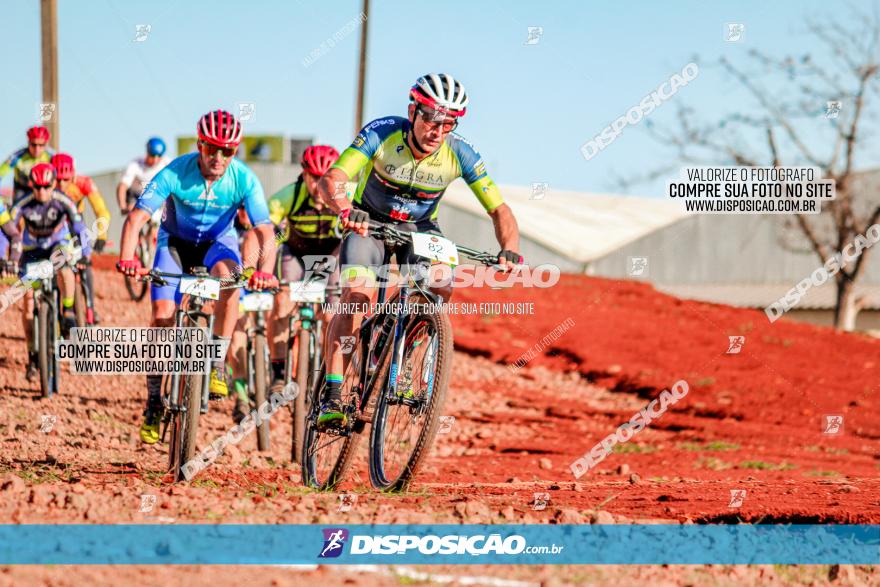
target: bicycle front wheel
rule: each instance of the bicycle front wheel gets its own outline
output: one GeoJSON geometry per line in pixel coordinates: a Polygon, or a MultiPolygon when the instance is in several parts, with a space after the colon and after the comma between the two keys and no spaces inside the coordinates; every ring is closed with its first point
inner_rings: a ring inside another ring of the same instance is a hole
{"type": "MultiPolygon", "coordinates": [[[[256,334],[253,345],[254,385],[254,392],[256,407],[259,410],[262,405],[267,401],[267,390],[269,382],[268,363],[269,359],[267,342],[265,334],[256,334]]],[[[259,451],[268,451],[270,448],[270,431],[268,418],[262,418],[260,424],[256,427],[257,433],[257,443],[259,451]]]]}
{"type": "Polygon", "coordinates": [[[39,306],[37,314],[38,346],[38,361],[40,384],[42,397],[47,398],[51,397],[56,388],[56,371],[54,363],[54,344],[56,336],[56,318],[54,308],[45,300],[39,300],[39,306]]]}
{"type": "MultiPolygon", "coordinates": [[[[402,342],[402,357],[395,372],[397,376],[395,393],[391,395],[388,382],[378,378],[377,401],[371,427],[369,465],[371,482],[375,487],[389,491],[402,491],[407,489],[427,455],[436,435],[450,377],[453,355],[453,340],[451,322],[446,314],[423,310],[419,310],[406,316],[407,323],[402,342]]],[[[414,302],[415,307],[427,308],[431,305],[424,299],[414,302]]]]}
{"type": "Polygon", "coordinates": [[[300,329],[298,333],[298,347],[296,377],[295,381],[298,387],[298,394],[294,400],[293,411],[292,442],[291,457],[292,461],[301,464],[305,430],[306,410],[306,398],[309,388],[310,359],[309,354],[312,333],[308,330],[300,329]]]}
{"type": "MultiPolygon", "coordinates": [[[[126,288],[132,300],[138,302],[145,298],[148,288],[148,282],[129,277],[125,277],[125,282],[126,288]]],[[[135,255],[140,261],[143,267],[148,267],[150,262],[150,253],[148,239],[142,233],[135,250],[135,255]]]]}

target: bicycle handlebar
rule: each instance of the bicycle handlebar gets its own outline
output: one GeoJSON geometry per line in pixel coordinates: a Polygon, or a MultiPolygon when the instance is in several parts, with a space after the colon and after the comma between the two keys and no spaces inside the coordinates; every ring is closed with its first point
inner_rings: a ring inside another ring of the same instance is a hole
{"type": "MultiPolygon", "coordinates": [[[[412,231],[403,231],[390,224],[370,220],[368,224],[369,228],[371,234],[387,242],[390,241],[400,244],[411,242],[412,231]]],[[[469,258],[489,266],[498,265],[498,255],[493,254],[475,249],[465,246],[456,244],[457,250],[469,258]]]]}

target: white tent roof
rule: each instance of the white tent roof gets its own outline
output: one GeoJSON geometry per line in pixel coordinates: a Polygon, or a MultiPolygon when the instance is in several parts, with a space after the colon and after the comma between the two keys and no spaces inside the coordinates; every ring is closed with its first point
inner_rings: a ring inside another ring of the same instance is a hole
{"type": "MultiPolygon", "coordinates": [[[[634,240],[688,216],[679,205],[661,199],[577,192],[548,189],[541,199],[532,199],[532,186],[499,186],[505,202],[509,204],[518,222],[522,236],[540,244],[570,259],[585,263],[603,256],[634,240]]],[[[479,215],[485,214],[481,205],[464,182],[456,181],[450,185],[443,198],[443,206],[447,205],[479,215]]]]}

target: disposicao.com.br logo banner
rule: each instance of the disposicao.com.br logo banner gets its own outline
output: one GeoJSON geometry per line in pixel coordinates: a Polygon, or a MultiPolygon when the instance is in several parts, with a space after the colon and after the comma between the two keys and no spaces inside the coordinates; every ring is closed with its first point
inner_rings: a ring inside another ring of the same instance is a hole
{"type": "Polygon", "coordinates": [[[824,564],[880,564],[880,525],[749,525],[638,525],[451,525],[351,525],[341,526],[249,524],[102,524],[15,525],[0,525],[0,564],[328,564],[824,564]]]}

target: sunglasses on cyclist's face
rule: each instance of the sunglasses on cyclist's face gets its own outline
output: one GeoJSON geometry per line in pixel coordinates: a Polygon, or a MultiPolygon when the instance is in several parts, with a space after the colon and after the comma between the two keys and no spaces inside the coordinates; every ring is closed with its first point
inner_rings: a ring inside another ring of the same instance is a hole
{"type": "Polygon", "coordinates": [[[30,142],[29,145],[30,147],[35,148],[45,148],[46,144],[47,143],[38,143],[30,142]]]}
{"type": "Polygon", "coordinates": [[[215,154],[219,152],[223,158],[228,159],[235,155],[237,148],[222,148],[200,140],[200,144],[204,151],[205,155],[210,158],[215,156],[215,154]]]}
{"type": "Polygon", "coordinates": [[[418,111],[425,126],[431,130],[441,128],[444,133],[450,132],[456,128],[458,124],[458,120],[446,117],[443,113],[433,110],[419,109],[418,111]]]}
{"type": "Polygon", "coordinates": [[[46,191],[54,189],[54,185],[53,184],[47,185],[40,185],[34,184],[34,190],[39,191],[46,191]]]}

